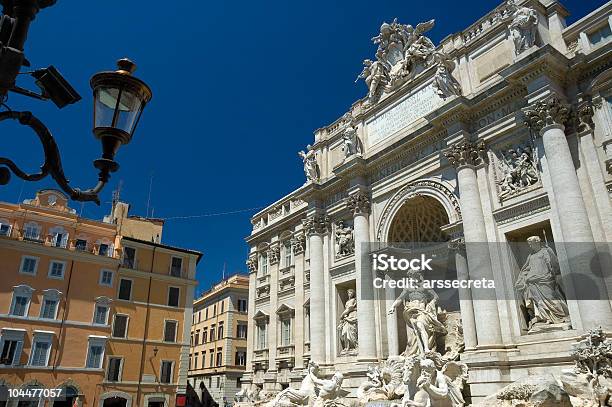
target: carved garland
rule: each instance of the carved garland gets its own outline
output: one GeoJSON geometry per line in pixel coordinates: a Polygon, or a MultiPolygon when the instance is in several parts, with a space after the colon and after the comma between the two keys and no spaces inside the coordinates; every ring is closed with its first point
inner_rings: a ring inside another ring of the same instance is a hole
{"type": "Polygon", "coordinates": [[[377,230],[377,240],[381,241],[383,230],[388,221],[388,219],[392,214],[391,212],[398,202],[420,194],[415,191],[419,188],[428,188],[433,189],[443,194],[454,209],[458,219],[461,219],[461,213],[459,201],[453,192],[446,186],[438,182],[430,180],[419,180],[407,184],[399,191],[398,191],[388,203],[382,213],[377,230]]]}

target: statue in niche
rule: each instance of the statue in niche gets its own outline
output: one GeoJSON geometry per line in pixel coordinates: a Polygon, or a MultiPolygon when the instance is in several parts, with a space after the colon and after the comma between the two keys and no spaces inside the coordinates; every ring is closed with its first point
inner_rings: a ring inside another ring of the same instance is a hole
{"type": "Polygon", "coordinates": [[[340,320],[337,328],[341,347],[342,348],[340,354],[343,355],[353,353],[357,350],[358,344],[357,313],[357,304],[355,290],[353,289],[348,289],[347,292],[348,298],[345,304],[345,308],[340,316],[340,320]]]}
{"type": "Polygon", "coordinates": [[[498,161],[498,166],[502,173],[502,178],[499,183],[500,187],[499,197],[502,199],[519,192],[537,183],[539,179],[538,172],[533,157],[533,151],[530,146],[522,147],[519,146],[515,149],[508,149],[498,161]]]}
{"type": "Polygon", "coordinates": [[[354,235],[353,228],[349,226],[345,226],[344,221],[340,220],[336,225],[335,237],[336,239],[336,258],[343,257],[353,254],[355,245],[354,240],[354,235]]]}
{"type": "Polygon", "coordinates": [[[434,58],[437,64],[437,68],[433,83],[434,88],[439,96],[444,99],[454,95],[457,96],[461,95],[461,87],[457,80],[451,75],[455,65],[453,61],[449,60],[443,53],[436,53],[434,58]]]}
{"type": "Polygon", "coordinates": [[[403,354],[404,356],[423,355],[431,351],[435,351],[437,338],[447,334],[447,329],[438,319],[437,311],[438,295],[433,289],[422,287],[423,277],[419,271],[409,271],[407,277],[414,283],[412,287],[405,288],[400,295],[394,302],[388,312],[389,315],[394,314],[397,307],[404,304],[403,318],[406,324],[407,334],[408,339],[407,346],[403,354]]]}
{"type": "Polygon", "coordinates": [[[308,182],[309,181],[318,181],[320,177],[320,173],[318,165],[316,159],[316,152],[313,150],[311,145],[308,145],[306,152],[301,151],[297,154],[303,159],[304,171],[308,182]]]}
{"type": "Polygon", "coordinates": [[[527,240],[531,253],[528,257],[517,278],[515,286],[522,295],[524,302],[524,310],[528,323],[528,328],[530,332],[540,329],[548,325],[569,323],[569,313],[564,295],[561,288],[559,265],[557,257],[551,248],[542,244],[541,239],[537,236],[531,236],[527,240]]]}
{"type": "Polygon", "coordinates": [[[515,45],[515,50],[517,55],[535,45],[538,22],[538,16],[536,11],[531,8],[518,5],[516,0],[508,0],[508,6],[512,14],[512,20],[509,26],[510,32],[515,45]]]}

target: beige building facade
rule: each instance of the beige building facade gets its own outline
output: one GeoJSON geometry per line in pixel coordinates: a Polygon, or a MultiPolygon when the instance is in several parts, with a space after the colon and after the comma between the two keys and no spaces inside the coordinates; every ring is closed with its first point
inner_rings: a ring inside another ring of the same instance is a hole
{"type": "Polygon", "coordinates": [[[153,242],[157,235],[145,235],[152,221],[142,218],[140,226],[133,222],[132,227],[138,238],[120,232],[115,222],[103,222],[80,217],[69,206],[68,198],[57,190],[42,190],[33,198],[19,204],[0,203],[0,271],[3,277],[0,288],[0,390],[12,389],[26,390],[62,388],[67,396],[60,399],[44,398],[29,403],[11,398],[6,407],[30,405],[44,406],[145,407],[176,406],[177,395],[186,394],[189,342],[196,266],[202,253],[153,242]]]}
{"type": "Polygon", "coordinates": [[[201,395],[202,386],[206,387],[213,398],[220,405],[233,402],[234,395],[240,390],[242,377],[245,371],[247,352],[248,328],[247,324],[249,287],[247,276],[238,274],[229,277],[216,284],[194,301],[190,343],[189,366],[189,381],[201,395]]]}
{"type": "Polygon", "coordinates": [[[459,33],[450,34],[436,46],[425,35],[433,20],[413,27],[396,22],[383,24],[375,41],[376,59],[366,61],[363,74],[369,95],[355,102],[344,116],[315,132],[313,144],[301,153],[307,183],[253,216],[249,238],[249,337],[244,387],[275,393],[288,386],[299,388],[309,360],[318,363],[324,376],[339,371],[344,377],[343,387],[353,396],[365,379],[368,366],[404,353],[411,338],[400,313],[389,313],[401,291],[373,287],[372,254],[384,252],[398,243],[443,242],[452,252],[456,277],[483,278],[495,282],[492,297],[481,297],[481,290],[460,290],[454,307],[443,314],[461,320],[462,344],[457,357],[470,370],[464,386],[472,402],[478,402],[510,383],[537,373],[559,374],[572,365],[572,345],[587,331],[597,327],[612,328],[610,273],[586,273],[596,297],[587,298],[569,294],[583,290],[585,263],[576,260],[588,253],[591,268],[605,263],[607,250],[596,244],[612,240],[612,33],[612,2],[607,3],[567,27],[568,11],[556,0],[504,2],[459,33]],[[523,242],[536,235],[557,257],[566,295],[560,321],[528,313],[532,304],[518,292],[523,264],[529,263],[528,252],[512,249],[512,242],[523,242]],[[491,241],[477,252],[470,248],[491,241]]]}

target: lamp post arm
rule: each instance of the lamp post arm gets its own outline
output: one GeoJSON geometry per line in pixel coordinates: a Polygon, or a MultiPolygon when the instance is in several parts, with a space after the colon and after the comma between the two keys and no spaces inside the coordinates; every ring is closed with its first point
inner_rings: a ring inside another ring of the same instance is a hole
{"type": "Polygon", "coordinates": [[[11,160],[0,156],[0,166],[4,166],[8,168],[17,176],[22,179],[29,181],[37,181],[42,179],[49,175],[53,178],[60,187],[65,192],[75,201],[93,201],[99,205],[100,201],[98,195],[110,178],[110,172],[106,167],[100,170],[96,186],[90,189],[82,190],[70,186],[69,182],[64,173],[58,147],[52,135],[45,125],[30,112],[5,111],[0,113],[0,122],[8,119],[17,120],[22,125],[28,126],[36,133],[43,147],[45,157],[45,161],[39,173],[32,174],[28,174],[23,171],[11,160]]]}

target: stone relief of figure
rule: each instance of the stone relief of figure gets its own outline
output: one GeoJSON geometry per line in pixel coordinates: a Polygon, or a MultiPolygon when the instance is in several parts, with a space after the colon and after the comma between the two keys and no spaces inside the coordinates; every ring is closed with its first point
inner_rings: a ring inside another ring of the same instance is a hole
{"type": "Polygon", "coordinates": [[[535,185],[539,180],[538,170],[533,159],[533,152],[530,146],[525,147],[518,147],[515,149],[508,149],[498,161],[498,167],[502,174],[501,180],[499,181],[500,189],[499,197],[502,199],[519,192],[530,186],[535,185]]]}
{"type": "Polygon", "coordinates": [[[536,11],[531,8],[518,5],[516,0],[510,0],[507,2],[512,14],[512,20],[509,26],[510,32],[515,45],[515,50],[517,55],[535,45],[538,22],[538,16],[536,11]]]}
{"type": "Polygon", "coordinates": [[[345,308],[340,316],[339,323],[337,328],[341,347],[342,348],[340,354],[343,355],[353,353],[357,350],[358,344],[357,313],[357,302],[355,296],[355,289],[348,289],[347,292],[348,298],[345,304],[345,308]]]}
{"type": "Polygon", "coordinates": [[[437,68],[433,83],[434,88],[439,96],[444,99],[454,95],[457,96],[461,95],[461,87],[459,83],[451,74],[454,68],[455,64],[444,55],[438,52],[435,57],[437,65],[437,68]]]}
{"type": "Polygon", "coordinates": [[[336,229],[335,234],[336,242],[335,246],[336,252],[336,258],[343,257],[350,255],[354,253],[354,235],[353,228],[349,226],[345,226],[344,222],[341,219],[336,225],[336,229]]]}
{"type": "Polygon", "coordinates": [[[395,313],[395,309],[402,304],[404,305],[403,318],[406,324],[407,334],[408,340],[406,349],[403,354],[404,356],[423,355],[430,351],[435,350],[437,337],[447,335],[447,330],[443,324],[438,320],[437,311],[438,296],[433,289],[422,287],[423,276],[419,272],[411,271],[407,275],[414,283],[414,287],[408,287],[404,289],[400,295],[394,302],[388,312],[391,315],[395,313]]]}
{"type": "Polygon", "coordinates": [[[307,145],[307,152],[301,151],[297,154],[302,158],[304,166],[304,171],[308,182],[309,181],[318,181],[320,178],[320,173],[318,165],[316,159],[316,152],[313,150],[311,145],[307,145]]]}
{"type": "Polygon", "coordinates": [[[569,324],[569,314],[565,298],[561,289],[559,265],[557,257],[551,248],[542,244],[539,236],[532,236],[527,239],[531,252],[527,259],[518,276],[515,286],[522,295],[524,303],[524,308],[528,322],[528,330],[533,331],[552,324],[569,324]]]}

